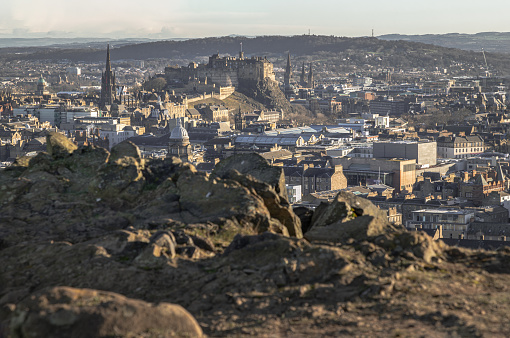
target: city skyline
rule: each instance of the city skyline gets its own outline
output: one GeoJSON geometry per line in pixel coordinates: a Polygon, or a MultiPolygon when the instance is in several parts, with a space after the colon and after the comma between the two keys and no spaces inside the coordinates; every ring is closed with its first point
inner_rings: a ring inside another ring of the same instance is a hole
{"type": "Polygon", "coordinates": [[[231,0],[221,0],[213,3],[195,0],[185,1],[174,1],[154,0],[147,6],[141,6],[139,2],[132,0],[113,0],[109,1],[89,0],[86,4],[57,0],[50,0],[43,2],[32,0],[19,0],[15,2],[0,3],[0,10],[4,14],[0,27],[0,38],[70,37],[132,38],[191,38],[237,34],[249,36],[270,35],[293,35],[308,34],[344,36],[369,36],[374,31],[376,36],[386,34],[413,34],[474,33],[491,31],[506,32],[510,31],[504,14],[510,9],[510,3],[498,0],[492,2],[490,7],[499,9],[491,12],[491,20],[481,20],[483,9],[476,3],[454,0],[448,2],[433,0],[423,3],[410,4],[401,0],[394,0],[389,3],[370,0],[358,3],[343,1],[317,1],[313,3],[297,0],[291,3],[262,0],[255,2],[239,2],[231,0]]]}

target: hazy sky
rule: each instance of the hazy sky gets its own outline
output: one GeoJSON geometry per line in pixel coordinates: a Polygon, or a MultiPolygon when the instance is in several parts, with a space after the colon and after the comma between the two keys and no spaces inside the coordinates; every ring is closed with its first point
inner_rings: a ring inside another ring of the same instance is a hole
{"type": "Polygon", "coordinates": [[[370,35],[373,27],[376,35],[395,33],[408,34],[449,33],[453,32],[470,33],[493,31],[510,32],[510,21],[507,16],[510,11],[510,0],[493,0],[487,3],[469,0],[367,0],[361,1],[327,0],[298,0],[290,1],[268,0],[152,0],[148,1],[138,0],[0,0],[0,37],[105,37],[109,38],[136,37],[164,38],[222,36],[231,34],[248,35],[294,35],[308,33],[338,36],[359,36],[370,35]]]}

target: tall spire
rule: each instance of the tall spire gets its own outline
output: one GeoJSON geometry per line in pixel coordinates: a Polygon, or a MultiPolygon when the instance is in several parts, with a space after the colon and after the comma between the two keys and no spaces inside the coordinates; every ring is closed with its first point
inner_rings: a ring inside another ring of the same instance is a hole
{"type": "Polygon", "coordinates": [[[303,61],[302,67],[302,71],[300,77],[300,82],[301,86],[305,86],[305,64],[303,61]]]}
{"type": "Polygon", "coordinates": [[[101,94],[99,104],[101,108],[105,107],[107,105],[112,105],[117,99],[116,90],[115,75],[112,71],[111,67],[110,52],[109,43],[107,46],[106,69],[102,75],[101,86],[101,94]]]}
{"type": "Polygon", "coordinates": [[[310,61],[309,68],[308,83],[308,87],[310,88],[314,88],[314,78],[312,64],[310,61]]]}
{"type": "Polygon", "coordinates": [[[287,64],[284,76],[284,83],[286,88],[289,88],[292,75],[292,70],[291,66],[290,53],[288,55],[287,64]]]}
{"type": "Polygon", "coordinates": [[[106,72],[111,71],[110,55],[110,51],[109,44],[107,46],[107,50],[106,67],[106,72]]]}

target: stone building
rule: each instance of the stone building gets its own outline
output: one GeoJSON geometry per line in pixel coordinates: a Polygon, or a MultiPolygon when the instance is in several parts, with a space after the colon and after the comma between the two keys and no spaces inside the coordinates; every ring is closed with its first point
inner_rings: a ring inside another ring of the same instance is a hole
{"type": "Polygon", "coordinates": [[[178,123],[176,127],[172,131],[169,140],[169,148],[168,155],[180,158],[183,162],[189,162],[191,158],[192,153],[191,152],[191,147],[188,134],[186,130],[181,123],[181,119],[177,119],[178,123]]]}
{"type": "Polygon", "coordinates": [[[482,138],[478,136],[442,136],[437,139],[437,156],[440,158],[466,158],[474,156],[484,152],[484,142],[482,138]]]}
{"type": "Polygon", "coordinates": [[[437,162],[437,142],[419,141],[398,141],[396,142],[375,142],[373,145],[373,151],[374,157],[381,158],[395,158],[414,159],[418,165],[427,166],[425,165],[434,166],[437,162]]]}
{"type": "Polygon", "coordinates": [[[495,192],[504,191],[506,184],[506,178],[501,169],[499,164],[496,169],[486,172],[477,173],[474,179],[460,184],[460,189],[459,196],[469,201],[472,201],[476,205],[481,205],[490,193],[495,192]]]}
{"type": "Polygon", "coordinates": [[[212,55],[209,59],[208,64],[201,64],[191,63],[186,67],[165,67],[165,76],[168,83],[176,83],[187,84],[193,81],[199,81],[205,83],[210,83],[225,87],[230,86],[239,86],[239,80],[245,80],[262,81],[265,79],[275,81],[275,74],[273,68],[273,64],[265,58],[259,57],[245,58],[241,52],[239,57],[221,57],[217,54],[212,55]]]}
{"type": "Polygon", "coordinates": [[[407,191],[411,192],[416,181],[416,160],[392,159],[358,158],[359,157],[344,157],[342,158],[332,158],[331,161],[334,166],[339,164],[343,166],[343,172],[350,186],[359,185],[368,185],[377,183],[389,185],[394,188],[396,192],[407,191]]]}
{"type": "Polygon", "coordinates": [[[336,165],[332,167],[315,167],[304,164],[300,166],[283,166],[286,184],[291,185],[301,185],[302,196],[305,196],[311,193],[333,190],[342,189],[347,187],[347,180],[343,173],[341,165],[336,165]]]}

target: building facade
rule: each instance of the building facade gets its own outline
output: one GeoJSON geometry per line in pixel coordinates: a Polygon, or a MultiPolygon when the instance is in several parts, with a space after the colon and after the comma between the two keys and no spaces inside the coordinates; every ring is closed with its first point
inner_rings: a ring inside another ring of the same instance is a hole
{"type": "Polygon", "coordinates": [[[437,156],[440,158],[466,158],[474,156],[480,154],[484,152],[484,141],[480,136],[476,135],[477,136],[445,136],[437,138],[437,156]]]}

